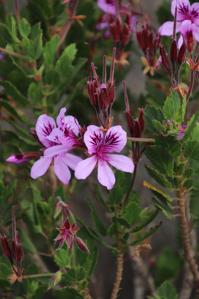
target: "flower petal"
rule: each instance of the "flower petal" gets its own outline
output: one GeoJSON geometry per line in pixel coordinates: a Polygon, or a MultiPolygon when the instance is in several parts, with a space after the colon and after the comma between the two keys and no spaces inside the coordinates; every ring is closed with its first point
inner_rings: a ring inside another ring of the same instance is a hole
{"type": "Polygon", "coordinates": [[[98,127],[93,125],[89,125],[91,126],[88,126],[86,131],[84,135],[84,141],[87,148],[89,154],[92,154],[96,152],[97,148],[102,142],[104,134],[100,128],[101,127],[98,127]]]}
{"type": "Polygon", "coordinates": [[[34,180],[35,179],[39,177],[44,175],[48,169],[51,163],[52,159],[53,158],[46,157],[42,157],[34,163],[31,169],[31,176],[34,180]]]}
{"type": "Polygon", "coordinates": [[[79,163],[78,164],[75,170],[75,177],[78,179],[86,179],[91,173],[95,167],[97,163],[97,160],[95,156],[93,156],[84,160],[79,163]]]}
{"type": "Polygon", "coordinates": [[[49,148],[44,151],[44,156],[47,157],[54,157],[54,156],[62,154],[68,152],[71,148],[72,150],[72,145],[69,144],[68,146],[66,145],[57,145],[49,147],[49,148]]]}
{"type": "Polygon", "coordinates": [[[113,152],[121,152],[122,148],[123,149],[127,142],[127,133],[123,130],[121,126],[114,126],[107,130],[105,137],[104,144],[105,151],[110,153],[113,152]]]}
{"type": "Polygon", "coordinates": [[[119,170],[130,173],[133,173],[134,169],[134,164],[132,160],[128,157],[127,157],[123,155],[112,154],[108,155],[108,163],[109,163],[113,166],[119,170]]]}
{"type": "Polygon", "coordinates": [[[71,131],[77,136],[79,135],[81,126],[80,125],[78,121],[74,116],[69,115],[64,117],[66,118],[64,119],[65,123],[65,128],[66,128],[70,131],[71,131]]]}
{"type": "Polygon", "coordinates": [[[67,110],[66,108],[61,108],[56,120],[58,127],[61,128],[64,126],[64,122],[65,114],[67,110]]]}
{"type": "Polygon", "coordinates": [[[36,133],[39,140],[45,147],[52,145],[52,142],[47,139],[47,138],[55,127],[56,127],[56,124],[53,118],[48,116],[49,115],[44,114],[40,116],[39,117],[37,120],[35,130],[36,128],[36,133]]]}
{"type": "Polygon", "coordinates": [[[116,13],[115,5],[113,4],[108,3],[108,1],[106,0],[98,0],[97,3],[99,8],[104,12],[108,14],[110,14],[115,15],[116,13]]]}
{"type": "Polygon", "coordinates": [[[63,158],[66,165],[67,165],[73,170],[75,170],[78,164],[79,163],[83,160],[79,157],[75,155],[69,153],[65,153],[67,154],[64,154],[63,158]]]}
{"type": "Polygon", "coordinates": [[[172,21],[168,21],[164,23],[163,24],[159,29],[159,34],[163,36],[171,36],[173,33],[174,22],[172,21]]]}
{"type": "Polygon", "coordinates": [[[183,13],[183,10],[181,8],[187,9],[189,12],[190,8],[190,4],[189,0],[172,0],[171,7],[171,12],[174,17],[175,15],[176,5],[177,7],[177,19],[178,21],[185,17],[183,13]]]}
{"type": "Polygon", "coordinates": [[[111,190],[113,187],[115,183],[115,176],[112,170],[109,166],[107,162],[100,160],[98,162],[98,181],[109,190],[111,190]]]}
{"type": "Polygon", "coordinates": [[[67,165],[66,165],[64,160],[62,156],[58,156],[54,158],[54,171],[58,179],[64,184],[68,184],[70,180],[71,176],[70,170],[69,169],[67,165]]]}

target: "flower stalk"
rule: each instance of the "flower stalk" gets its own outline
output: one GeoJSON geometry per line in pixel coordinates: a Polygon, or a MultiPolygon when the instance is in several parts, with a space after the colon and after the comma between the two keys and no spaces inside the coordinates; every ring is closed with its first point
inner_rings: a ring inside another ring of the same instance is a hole
{"type": "Polygon", "coordinates": [[[183,242],[183,246],[185,258],[188,264],[193,275],[193,277],[195,285],[198,293],[199,290],[199,270],[198,266],[196,262],[196,257],[195,259],[196,254],[193,247],[191,240],[190,233],[189,221],[186,210],[187,190],[181,183],[176,193],[177,197],[177,204],[178,208],[180,225],[182,242],[183,242]]]}

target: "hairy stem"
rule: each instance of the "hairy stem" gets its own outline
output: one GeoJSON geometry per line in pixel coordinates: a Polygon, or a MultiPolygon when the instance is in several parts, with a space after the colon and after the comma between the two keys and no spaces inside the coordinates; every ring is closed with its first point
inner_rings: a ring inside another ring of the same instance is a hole
{"type": "Polygon", "coordinates": [[[78,0],[73,0],[72,4],[71,5],[71,10],[70,17],[69,21],[67,21],[63,28],[63,29],[61,33],[60,39],[57,50],[57,53],[59,53],[64,42],[67,36],[69,31],[70,31],[71,26],[72,26],[75,19],[73,18],[75,17],[78,4],[78,0]]]}
{"type": "Polygon", "coordinates": [[[54,276],[56,273],[39,273],[41,274],[37,274],[25,275],[24,274],[23,279],[30,279],[43,278],[48,277],[46,278],[54,276]]]}
{"type": "Polygon", "coordinates": [[[88,288],[86,290],[85,288],[84,295],[84,299],[92,299],[92,297],[88,288]]]}
{"type": "Polygon", "coordinates": [[[117,256],[116,265],[117,269],[116,267],[116,275],[114,284],[111,296],[111,299],[116,299],[118,298],[119,290],[120,292],[120,287],[122,279],[124,264],[124,254],[121,252],[119,252],[117,256]]]}
{"type": "Polygon", "coordinates": [[[197,290],[198,293],[199,291],[199,271],[198,266],[196,262],[195,256],[195,252],[191,241],[191,237],[188,217],[186,209],[186,190],[183,185],[180,185],[177,191],[177,203],[179,212],[179,216],[181,232],[181,236],[183,244],[185,258],[193,275],[195,286],[197,290]]]}
{"type": "Polygon", "coordinates": [[[129,249],[129,253],[133,261],[134,262],[138,272],[141,277],[146,285],[146,290],[147,288],[150,293],[150,295],[153,295],[155,292],[155,287],[153,279],[152,275],[151,277],[146,266],[143,260],[139,254],[139,253],[137,254],[133,247],[130,247],[129,249]]]}

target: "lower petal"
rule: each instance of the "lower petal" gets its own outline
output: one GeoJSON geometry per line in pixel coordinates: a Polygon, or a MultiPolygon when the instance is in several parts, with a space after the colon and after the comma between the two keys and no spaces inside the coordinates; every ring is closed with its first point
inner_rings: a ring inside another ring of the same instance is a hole
{"type": "Polygon", "coordinates": [[[84,160],[79,163],[78,164],[75,170],[75,177],[78,179],[86,179],[91,173],[95,167],[97,163],[97,160],[95,156],[93,156],[84,160]]]}
{"type": "Polygon", "coordinates": [[[56,146],[52,146],[48,148],[44,151],[44,156],[49,157],[53,157],[57,155],[62,154],[65,152],[66,152],[71,149],[71,146],[61,145],[54,145],[56,146]]]}
{"type": "Polygon", "coordinates": [[[115,183],[115,176],[112,170],[109,166],[107,162],[101,161],[99,161],[98,164],[98,181],[109,190],[111,190],[113,187],[115,183]]]}
{"type": "Polygon", "coordinates": [[[71,176],[71,175],[70,171],[68,167],[65,163],[63,158],[59,156],[54,158],[54,171],[58,179],[64,184],[68,184],[70,180],[71,176]]]}
{"type": "Polygon", "coordinates": [[[113,166],[119,170],[130,173],[133,173],[134,169],[134,164],[132,160],[128,157],[127,157],[123,155],[112,154],[108,155],[108,163],[109,163],[113,166]]]}
{"type": "Polygon", "coordinates": [[[66,153],[63,157],[64,160],[67,165],[73,170],[75,170],[79,162],[83,161],[82,160],[81,158],[75,155],[68,153],[66,153]]]}
{"type": "Polygon", "coordinates": [[[173,33],[174,26],[174,22],[170,21],[166,22],[159,28],[159,34],[165,36],[171,36],[173,33]]]}
{"type": "Polygon", "coordinates": [[[46,157],[42,157],[34,163],[31,169],[31,176],[34,180],[35,179],[45,174],[49,167],[51,163],[52,159],[53,158],[46,157]]]}

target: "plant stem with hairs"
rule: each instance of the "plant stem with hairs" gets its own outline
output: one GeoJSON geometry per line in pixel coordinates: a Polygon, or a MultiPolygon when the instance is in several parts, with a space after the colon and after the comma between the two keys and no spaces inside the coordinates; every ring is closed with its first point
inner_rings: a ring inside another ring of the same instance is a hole
{"type": "Polygon", "coordinates": [[[117,255],[116,266],[116,275],[114,284],[111,296],[111,299],[116,299],[118,298],[119,290],[120,292],[120,287],[122,279],[123,272],[124,266],[124,255],[122,251],[119,251],[117,255]]]}
{"type": "Polygon", "coordinates": [[[197,290],[198,293],[199,291],[199,271],[198,266],[196,262],[196,257],[195,259],[196,254],[194,250],[193,245],[191,241],[191,236],[190,232],[189,221],[186,209],[187,191],[183,184],[184,183],[180,183],[179,188],[178,188],[176,193],[177,197],[177,203],[179,215],[180,227],[181,231],[181,235],[183,246],[185,258],[193,275],[194,283],[197,290]]]}
{"type": "Polygon", "coordinates": [[[72,26],[75,19],[74,17],[75,17],[78,5],[78,0],[74,0],[71,2],[70,13],[70,19],[68,20],[67,21],[63,27],[61,34],[59,43],[57,49],[57,53],[59,53],[64,42],[67,36],[69,31],[70,31],[71,26],[72,26]]]}

